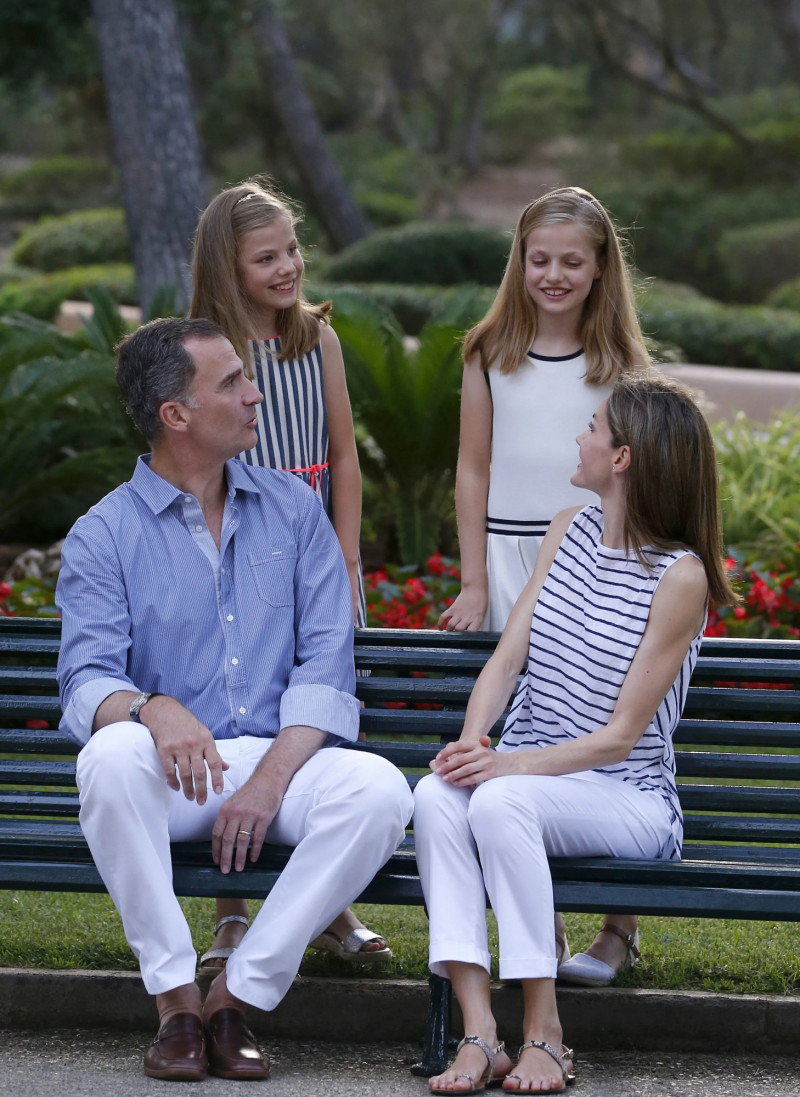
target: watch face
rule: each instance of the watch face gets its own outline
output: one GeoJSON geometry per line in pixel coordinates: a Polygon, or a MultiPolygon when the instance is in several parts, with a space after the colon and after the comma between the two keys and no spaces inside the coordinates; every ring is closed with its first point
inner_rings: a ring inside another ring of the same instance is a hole
{"type": "Polygon", "coordinates": [[[141,693],[135,698],[131,704],[129,712],[130,718],[139,721],[139,714],[141,709],[151,697],[151,693],[141,693]]]}

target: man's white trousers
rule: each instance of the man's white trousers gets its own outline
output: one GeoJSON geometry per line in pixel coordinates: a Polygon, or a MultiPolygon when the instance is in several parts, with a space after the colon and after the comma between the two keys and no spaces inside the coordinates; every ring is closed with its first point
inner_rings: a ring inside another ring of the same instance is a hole
{"type": "MultiPolygon", "coordinates": [[[[227,964],[227,987],[240,999],[265,1010],[273,1009],[288,991],[309,941],[323,931],[363,890],[401,841],[414,804],[405,777],[393,765],[374,755],[335,747],[318,750],[293,776],[266,841],[297,847],[240,945],[227,964]]],[[[203,807],[168,787],[156,748],[147,727],[127,721],[110,725],[95,733],[78,757],[77,778],[81,804],[80,823],[100,874],[122,918],[126,938],[138,960],[146,990],[154,995],[195,981],[196,954],[185,918],[173,891],[170,841],[208,841],[221,803],[245,783],[274,740],[252,737],[216,741],[219,752],[230,768],[224,773],[224,791],[218,796],[211,791],[203,807]]]]}
{"type": "Polygon", "coordinates": [[[474,788],[456,788],[432,773],[416,786],[414,823],[416,855],[430,921],[430,969],[446,977],[448,960],[472,963],[491,970],[486,921],[486,894],[497,919],[499,934],[499,974],[504,979],[556,977],[553,892],[547,856],[611,856],[653,859],[671,838],[668,812],[662,797],[601,774],[591,772],[564,776],[514,776],[494,778],[474,788]]]}

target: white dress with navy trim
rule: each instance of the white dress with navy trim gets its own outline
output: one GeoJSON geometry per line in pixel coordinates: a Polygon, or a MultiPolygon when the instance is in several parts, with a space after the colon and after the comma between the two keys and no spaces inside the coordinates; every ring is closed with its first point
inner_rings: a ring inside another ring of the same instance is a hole
{"type": "MultiPolygon", "coordinates": [[[[606,726],[612,714],[623,682],[646,627],[653,596],[665,571],[690,550],[646,551],[651,569],[645,569],[633,553],[602,546],[603,514],[597,505],[580,510],[565,534],[539,596],[533,616],[527,670],[518,688],[497,749],[501,751],[542,748],[574,739],[606,726]]],[[[665,800],[671,824],[671,839],[660,853],[663,858],[680,858],[683,828],[675,780],[675,762],[672,737],[680,717],[706,622],[691,643],[678,675],[645,732],[625,761],[595,770],[619,781],[630,782],[644,792],[655,792],[665,800]]]]}
{"type": "Polygon", "coordinates": [[[585,354],[581,351],[565,357],[546,357],[529,352],[516,371],[504,374],[495,366],[486,373],[493,404],[491,465],[487,512],[487,567],[489,582],[489,605],[483,628],[500,631],[531,573],[543,538],[554,515],[566,507],[587,504],[596,496],[569,483],[578,459],[575,437],[585,428],[594,411],[610,393],[610,386],[589,384],[585,379],[587,364],[585,354]]]}

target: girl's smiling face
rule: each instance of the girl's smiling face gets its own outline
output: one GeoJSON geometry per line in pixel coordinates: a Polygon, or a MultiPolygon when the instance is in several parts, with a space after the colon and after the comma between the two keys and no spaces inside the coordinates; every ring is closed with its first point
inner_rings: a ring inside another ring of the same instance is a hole
{"type": "Polygon", "coordinates": [[[262,336],[275,335],[275,313],[296,303],[304,265],[292,225],[286,217],[280,216],[268,224],[254,229],[244,234],[239,243],[238,267],[243,289],[261,320],[263,330],[257,333],[262,336]]]}
{"type": "Polygon", "coordinates": [[[566,221],[537,227],[530,232],[525,242],[525,283],[528,293],[539,312],[555,317],[560,316],[573,322],[579,319],[594,281],[601,277],[602,269],[585,230],[575,222],[566,221]]]}

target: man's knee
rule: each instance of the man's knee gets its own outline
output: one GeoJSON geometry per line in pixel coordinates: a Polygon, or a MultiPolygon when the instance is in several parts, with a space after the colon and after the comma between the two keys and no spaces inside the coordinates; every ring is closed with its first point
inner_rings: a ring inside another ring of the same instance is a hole
{"type": "Polygon", "coordinates": [[[128,721],[121,721],[107,726],[97,731],[79,753],[76,768],[77,785],[83,797],[97,785],[107,789],[119,791],[144,772],[157,773],[161,768],[155,745],[148,729],[143,725],[128,721]]]}
{"type": "Polygon", "coordinates": [[[409,821],[413,811],[413,797],[406,778],[395,765],[376,755],[352,751],[348,760],[349,776],[351,786],[349,796],[353,808],[357,813],[369,815],[379,820],[385,819],[388,825],[395,825],[404,828],[409,821]]]}

